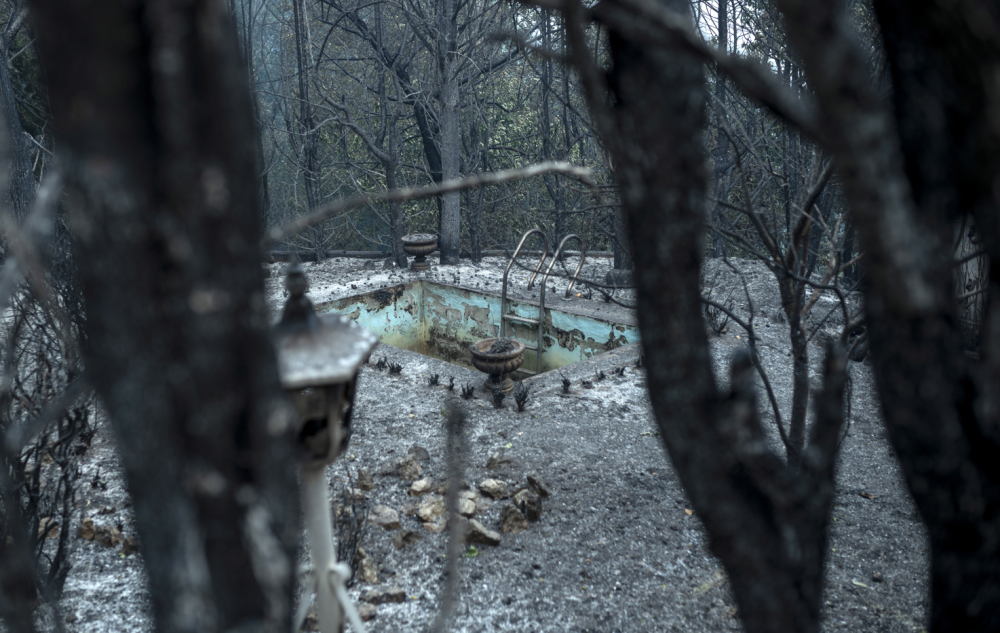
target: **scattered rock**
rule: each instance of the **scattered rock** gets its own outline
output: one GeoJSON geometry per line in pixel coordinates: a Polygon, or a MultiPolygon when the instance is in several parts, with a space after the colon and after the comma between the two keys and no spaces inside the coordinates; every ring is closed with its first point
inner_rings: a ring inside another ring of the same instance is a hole
{"type": "Polygon", "coordinates": [[[883,581],[883,577],[881,573],[882,572],[875,572],[872,577],[872,581],[877,582],[881,582],[883,581]]]}
{"type": "Polygon", "coordinates": [[[494,479],[485,479],[478,485],[479,489],[483,494],[495,499],[505,499],[508,495],[508,489],[506,483],[500,480],[494,479]]]}
{"type": "Polygon", "coordinates": [[[368,518],[368,522],[379,526],[387,530],[392,530],[399,529],[401,525],[398,512],[390,507],[383,505],[376,505],[369,514],[368,518]]]}
{"type": "Polygon", "coordinates": [[[476,505],[475,501],[467,498],[460,498],[458,501],[458,512],[461,516],[468,517],[474,516],[476,512],[476,505]]]}
{"type": "Polygon", "coordinates": [[[354,502],[363,502],[367,500],[367,496],[365,492],[359,488],[354,488],[347,491],[347,497],[354,502]]]}
{"type": "Polygon", "coordinates": [[[82,522],[78,534],[82,539],[98,542],[103,546],[109,548],[114,547],[121,543],[125,540],[119,530],[115,527],[95,524],[91,518],[85,517],[82,522]]]}
{"type": "Polygon", "coordinates": [[[397,549],[403,549],[418,542],[422,539],[421,535],[416,532],[408,530],[395,533],[392,538],[392,544],[397,549]]]}
{"type": "Polygon", "coordinates": [[[97,525],[95,529],[95,536],[94,540],[107,548],[112,548],[122,543],[124,539],[120,531],[115,526],[109,526],[97,525]]]}
{"type": "Polygon", "coordinates": [[[334,500],[335,515],[338,521],[346,518],[350,518],[354,516],[354,512],[352,506],[350,505],[338,503],[334,500]]]}
{"type": "Polygon", "coordinates": [[[542,508],[541,497],[535,493],[527,489],[523,489],[514,495],[513,500],[517,507],[529,521],[537,521],[541,518],[542,508]]]}
{"type": "Polygon", "coordinates": [[[425,499],[418,509],[416,514],[425,522],[431,522],[438,517],[442,516],[446,510],[445,500],[439,496],[435,495],[425,499]]]}
{"type": "Polygon", "coordinates": [[[434,488],[434,481],[431,477],[426,477],[413,482],[408,491],[409,496],[421,496],[432,492],[434,488]]]}
{"type": "Polygon", "coordinates": [[[396,470],[400,478],[407,481],[414,481],[419,479],[422,472],[422,469],[416,458],[411,455],[409,455],[398,462],[396,470]]]}
{"type": "Polygon", "coordinates": [[[500,534],[486,528],[477,520],[472,519],[468,521],[466,536],[467,542],[495,546],[500,544],[501,538],[500,534]]]}
{"type": "Polygon", "coordinates": [[[490,456],[487,461],[486,466],[487,469],[496,469],[506,464],[510,464],[510,460],[505,457],[504,449],[496,449],[490,456]]]}
{"type": "Polygon", "coordinates": [[[375,618],[377,614],[377,609],[375,605],[367,603],[360,603],[357,608],[359,617],[363,621],[369,621],[375,618]]]}
{"type": "Polygon", "coordinates": [[[494,502],[487,497],[479,496],[476,500],[476,510],[478,514],[483,514],[490,509],[494,502]]]}
{"type": "Polygon", "coordinates": [[[373,559],[367,555],[363,547],[359,546],[355,558],[357,565],[357,574],[361,581],[370,584],[378,584],[378,571],[373,559]]]}
{"type": "Polygon", "coordinates": [[[459,491],[458,496],[459,499],[462,499],[474,501],[477,496],[475,492],[467,488],[466,488],[459,491]]]}
{"type": "Polygon", "coordinates": [[[374,480],[371,471],[367,468],[360,468],[357,474],[357,483],[359,488],[364,491],[370,491],[375,489],[374,480]]]}
{"type": "Polygon", "coordinates": [[[50,517],[41,517],[39,521],[38,532],[38,538],[47,540],[58,536],[60,531],[59,523],[50,517]]]}
{"type": "Polygon", "coordinates": [[[366,591],[361,594],[360,600],[374,605],[389,603],[403,603],[406,599],[406,595],[404,591],[396,586],[388,589],[374,589],[366,591]]]}
{"type": "Polygon", "coordinates": [[[417,445],[415,445],[408,449],[407,454],[415,458],[416,460],[421,462],[428,461],[430,458],[429,452],[424,448],[417,445]]]}
{"type": "Polygon", "coordinates": [[[502,509],[500,518],[501,522],[501,531],[505,534],[517,534],[523,532],[528,529],[528,522],[522,513],[515,507],[511,504],[505,504],[502,509]]]}
{"type": "Polygon", "coordinates": [[[403,505],[402,509],[402,513],[406,516],[416,516],[420,504],[416,501],[408,501],[403,505]]]}
{"type": "Polygon", "coordinates": [[[443,517],[438,517],[432,522],[427,522],[423,523],[423,527],[428,531],[434,534],[438,534],[442,533],[446,529],[447,525],[443,517]]]}
{"type": "Polygon", "coordinates": [[[551,491],[539,473],[535,472],[527,474],[527,481],[530,489],[538,495],[539,497],[544,498],[551,496],[551,491]]]}
{"type": "Polygon", "coordinates": [[[86,540],[94,540],[95,536],[95,527],[91,518],[85,517],[82,522],[78,532],[78,536],[86,540]]]}

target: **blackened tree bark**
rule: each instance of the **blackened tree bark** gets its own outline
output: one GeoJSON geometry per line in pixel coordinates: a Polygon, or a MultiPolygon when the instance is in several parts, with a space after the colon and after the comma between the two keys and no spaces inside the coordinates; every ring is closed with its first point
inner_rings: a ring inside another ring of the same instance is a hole
{"type": "Polygon", "coordinates": [[[632,255],[632,240],[627,211],[623,208],[614,208],[612,216],[614,241],[613,242],[613,266],[615,270],[626,271],[631,271],[635,267],[632,255]]]}
{"type": "MultiPolygon", "coordinates": [[[[310,76],[314,69],[310,51],[311,43],[308,28],[308,17],[304,0],[293,0],[293,11],[298,83],[298,94],[299,116],[297,133],[299,166],[303,173],[308,213],[314,213],[319,207],[321,198],[318,158],[318,131],[315,126],[313,114],[313,105],[310,99],[310,76]]],[[[314,235],[313,246],[318,260],[323,260],[325,243],[321,230],[317,227],[310,232],[314,235]]]]}
{"type": "Polygon", "coordinates": [[[88,3],[39,0],[33,5],[39,47],[48,78],[56,136],[72,199],[72,219],[87,316],[86,369],[112,420],[130,489],[149,578],[155,620],[159,631],[253,630],[288,627],[293,562],[299,527],[293,456],[286,436],[290,414],[280,392],[267,326],[258,248],[260,238],[255,133],[248,89],[226,4],[221,0],[197,0],[187,3],[96,0],[88,3]]]}
{"type": "Polygon", "coordinates": [[[994,2],[969,0],[953,5],[876,0],[894,82],[895,120],[890,116],[870,86],[865,68],[866,56],[858,48],[839,4],[780,0],[793,44],[801,55],[821,109],[827,143],[836,157],[866,257],[866,307],[875,372],[889,433],[910,488],[929,531],[931,543],[931,631],[996,631],[1000,626],[1000,480],[997,475],[1000,451],[1000,312],[998,308],[997,263],[1000,252],[1000,219],[995,178],[1000,168],[1000,130],[995,123],[1000,101],[994,72],[1000,61],[1000,14],[994,2]],[[990,303],[982,363],[971,366],[963,354],[952,284],[954,222],[966,212],[975,216],[991,259],[990,303]]]}
{"type": "MultiPolygon", "coordinates": [[[[244,66],[250,86],[250,95],[255,120],[258,130],[263,126],[263,115],[259,93],[255,87],[254,48],[253,43],[255,23],[255,13],[252,0],[241,0],[237,5],[237,0],[230,0],[230,12],[234,19],[244,66]]],[[[271,208],[268,166],[265,161],[264,142],[263,134],[257,133],[257,145],[258,172],[260,191],[261,219],[265,223],[271,208]]]]}
{"type": "MultiPolygon", "coordinates": [[[[842,418],[844,371],[843,352],[828,353],[826,381],[813,430],[799,466],[789,465],[767,449],[753,391],[753,373],[747,355],[734,359],[730,396],[722,396],[713,376],[702,313],[699,277],[707,191],[702,133],[705,121],[705,88],[701,61],[673,40],[654,47],[646,43],[658,40],[622,1],[607,0],[594,7],[596,17],[608,27],[613,67],[609,74],[614,106],[608,110],[600,70],[589,65],[590,54],[584,47],[581,8],[574,3],[567,6],[572,57],[582,76],[592,114],[614,162],[631,228],[639,293],[637,310],[646,355],[650,397],[666,448],[696,511],[709,532],[710,546],[727,568],[742,619],[748,631],[818,631],[826,528],[833,491],[833,465],[842,418]]],[[[689,10],[686,0],[669,0],[660,5],[685,16],[689,10]]]]}
{"type": "Polygon", "coordinates": [[[10,18],[0,34],[0,51],[3,55],[3,60],[0,64],[0,107],[3,111],[4,127],[3,133],[0,137],[0,159],[4,162],[7,169],[4,203],[8,205],[11,212],[19,219],[23,217],[34,198],[35,180],[30,157],[31,144],[27,138],[21,124],[14,92],[11,83],[9,67],[6,60],[10,46],[14,38],[25,22],[28,10],[25,1],[15,3],[10,18]]]}
{"type": "MultiPolygon", "coordinates": [[[[715,97],[720,106],[714,109],[719,120],[717,125],[718,135],[718,142],[715,160],[715,197],[719,200],[725,199],[728,188],[726,178],[729,149],[729,137],[722,132],[723,124],[721,120],[725,113],[726,93],[725,74],[717,67],[716,76],[715,97]]],[[[719,51],[726,54],[728,46],[728,0],[718,0],[718,45],[719,51]]],[[[712,232],[712,257],[723,257],[726,253],[726,241],[723,235],[716,231],[712,232]]],[[[712,223],[715,228],[723,228],[723,207],[717,202],[714,206],[712,223]]]]}
{"type": "MultiPolygon", "coordinates": [[[[841,257],[842,265],[848,264],[854,257],[856,231],[852,215],[848,213],[845,223],[844,234],[844,242],[841,257]]],[[[844,269],[843,275],[844,285],[851,286],[859,282],[859,264],[855,263],[854,265],[848,266],[844,269]]]]}
{"type": "MultiPolygon", "coordinates": [[[[461,99],[457,66],[458,48],[457,44],[458,16],[455,0],[435,0],[436,18],[438,34],[435,42],[440,91],[440,152],[442,176],[443,180],[457,179],[460,175],[461,163],[461,99]]],[[[440,264],[455,265],[459,264],[460,214],[460,192],[441,194],[439,233],[440,264]]]]}

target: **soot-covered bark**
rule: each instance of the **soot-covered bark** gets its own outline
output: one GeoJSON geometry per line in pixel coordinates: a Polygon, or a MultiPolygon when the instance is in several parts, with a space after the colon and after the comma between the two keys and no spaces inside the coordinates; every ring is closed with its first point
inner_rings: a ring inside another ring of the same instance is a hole
{"type": "MultiPolygon", "coordinates": [[[[608,107],[599,69],[589,66],[581,32],[582,9],[568,8],[569,37],[574,62],[581,71],[595,120],[614,161],[631,230],[638,292],[638,315],[646,358],[650,396],[665,445],[694,507],[708,531],[712,550],[725,565],[747,631],[818,631],[827,522],[833,491],[833,465],[842,418],[845,363],[841,349],[829,350],[824,389],[817,402],[817,417],[800,465],[788,464],[769,449],[758,413],[752,366],[745,352],[734,357],[730,395],[721,394],[712,373],[702,312],[699,277],[702,243],[706,227],[706,171],[702,136],[706,99],[702,63],[690,50],[657,37],[624,3],[604,1],[593,10],[608,29],[612,62],[607,84],[613,105],[608,107]]],[[[665,3],[670,10],[687,16],[687,3],[680,0],[665,3]]]]}
{"type": "Polygon", "coordinates": [[[836,3],[809,3],[798,0],[781,0],[791,41],[801,55],[822,113],[824,141],[835,155],[866,257],[866,306],[873,360],[888,431],[930,536],[932,587],[931,630],[994,631],[1000,628],[1000,438],[998,431],[998,366],[997,257],[1000,253],[996,177],[1000,163],[997,70],[1000,66],[1000,15],[994,3],[971,0],[949,4],[879,0],[874,3],[881,24],[894,85],[894,115],[871,87],[866,66],[867,54],[858,48],[847,18],[836,3]],[[973,214],[991,258],[991,296],[980,363],[971,361],[963,354],[957,306],[952,288],[955,232],[960,217],[973,214]]]}
{"type": "Polygon", "coordinates": [[[113,422],[134,506],[159,631],[257,630],[266,625],[287,627],[298,513],[291,448],[284,436],[288,415],[280,393],[267,324],[258,249],[260,230],[253,115],[228,6],[220,0],[169,1],[103,0],[71,2],[39,0],[32,5],[39,49],[47,74],[57,145],[71,195],[71,218],[86,306],[89,345],[85,352],[88,377],[103,400],[113,422]]]}

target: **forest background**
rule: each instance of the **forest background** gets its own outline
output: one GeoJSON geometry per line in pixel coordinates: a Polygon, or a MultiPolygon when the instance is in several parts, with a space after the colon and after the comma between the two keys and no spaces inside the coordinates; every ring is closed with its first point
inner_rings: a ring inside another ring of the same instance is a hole
{"type": "MultiPolygon", "coordinates": [[[[755,3],[613,0],[598,3],[374,2],[96,2],[87,5],[41,0],[28,5],[5,2],[0,71],[7,255],[0,298],[16,307],[5,350],[4,434],[4,536],[40,561],[37,524],[23,532],[16,515],[38,499],[43,453],[64,473],[46,497],[53,513],[71,499],[73,447],[85,436],[90,386],[100,395],[116,428],[143,542],[157,622],[165,630],[184,630],[182,598],[195,580],[174,566],[196,559],[206,564],[220,629],[285,618],[289,584],[254,573],[250,552],[198,524],[239,529],[258,507],[270,508],[270,534],[290,555],[298,537],[289,448],[268,436],[282,407],[260,294],[261,233],[350,195],[443,181],[549,159],[592,168],[594,185],[577,185],[558,175],[440,195],[431,202],[374,203],[327,217],[279,246],[321,257],[346,249],[377,249],[403,265],[399,239],[408,232],[437,232],[443,265],[511,245],[526,228],[542,227],[554,238],[576,231],[595,249],[612,249],[617,270],[634,268],[650,392],[664,444],[728,574],[747,630],[814,630],[818,626],[826,526],[844,391],[843,343],[869,342],[889,433],[931,540],[932,630],[994,630],[1000,623],[1000,487],[997,483],[1000,318],[996,305],[998,131],[996,113],[1000,18],[990,3],[804,2],[755,3]],[[778,278],[790,330],[797,391],[782,458],[759,450],[760,422],[748,379],[754,350],[733,362],[732,393],[721,394],[708,362],[700,258],[723,255],[760,257],[778,278]],[[845,314],[841,341],[829,340],[827,370],[807,443],[808,337],[801,327],[817,290],[864,295],[865,315],[845,314]],[[180,474],[209,464],[226,482],[254,487],[256,503],[230,491],[211,496],[180,474]],[[69,203],[54,204],[64,186],[69,203]]],[[[29,601],[58,587],[66,570],[11,554],[0,563],[4,616],[18,630],[30,630],[29,601]]]]}

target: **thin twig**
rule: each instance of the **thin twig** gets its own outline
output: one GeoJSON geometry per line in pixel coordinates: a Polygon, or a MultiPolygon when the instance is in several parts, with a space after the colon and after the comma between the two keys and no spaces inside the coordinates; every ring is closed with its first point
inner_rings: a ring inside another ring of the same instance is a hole
{"type": "Polygon", "coordinates": [[[787,451],[790,445],[783,421],[774,391],[758,353],[756,345],[758,338],[754,330],[753,321],[754,305],[744,275],[729,261],[728,257],[724,257],[722,262],[740,278],[748,304],[749,316],[749,322],[742,326],[747,331],[750,350],[750,360],[761,379],[771,405],[779,435],[787,451]]]}

